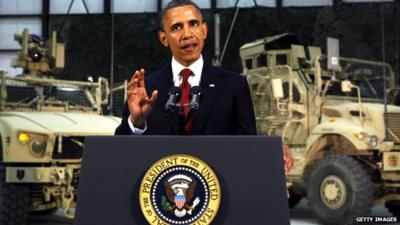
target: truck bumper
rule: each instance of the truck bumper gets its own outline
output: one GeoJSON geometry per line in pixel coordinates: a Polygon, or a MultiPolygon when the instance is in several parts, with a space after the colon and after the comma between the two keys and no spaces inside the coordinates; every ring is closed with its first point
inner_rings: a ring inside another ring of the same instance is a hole
{"type": "Polygon", "coordinates": [[[6,182],[9,183],[51,183],[57,185],[63,185],[67,184],[72,180],[75,175],[77,170],[79,170],[81,166],[78,164],[71,164],[61,167],[6,167],[6,182]]]}
{"type": "Polygon", "coordinates": [[[42,190],[44,202],[40,200],[36,202],[32,200],[32,210],[36,211],[56,206],[58,208],[63,208],[66,216],[70,218],[74,218],[74,212],[72,209],[75,205],[78,181],[78,175],[81,167],[80,164],[69,164],[65,166],[55,167],[56,166],[48,167],[6,167],[6,183],[17,183],[21,184],[28,183],[33,184],[43,184],[42,190]]]}

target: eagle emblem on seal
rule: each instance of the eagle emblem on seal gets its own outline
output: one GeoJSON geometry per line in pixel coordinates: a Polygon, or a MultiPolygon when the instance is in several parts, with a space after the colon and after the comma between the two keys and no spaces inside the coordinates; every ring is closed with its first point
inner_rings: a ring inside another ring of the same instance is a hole
{"type": "Polygon", "coordinates": [[[177,174],[166,180],[165,180],[164,184],[165,192],[168,197],[162,196],[161,200],[161,204],[164,210],[173,212],[175,216],[180,218],[183,217],[187,214],[191,215],[196,206],[200,203],[200,199],[198,197],[194,198],[196,189],[197,182],[190,177],[186,175],[182,174],[177,174]]]}

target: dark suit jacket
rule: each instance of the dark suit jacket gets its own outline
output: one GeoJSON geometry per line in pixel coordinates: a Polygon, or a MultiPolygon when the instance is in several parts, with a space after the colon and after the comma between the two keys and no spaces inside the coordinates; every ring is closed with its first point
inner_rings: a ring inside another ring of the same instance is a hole
{"type": "MultiPolygon", "coordinates": [[[[204,62],[200,86],[202,93],[202,100],[198,111],[194,118],[193,122],[192,135],[256,135],[255,117],[249,89],[246,79],[238,74],[209,65],[204,62]]],[[[145,134],[158,135],[181,135],[178,120],[176,117],[168,115],[165,110],[165,104],[168,98],[169,89],[173,86],[173,78],[171,64],[152,74],[145,76],[145,81],[146,91],[150,96],[154,89],[159,91],[158,99],[155,105],[147,119],[147,129],[145,134]]],[[[126,102],[125,104],[123,118],[120,125],[116,128],[115,135],[121,135],[132,134],[127,121],[130,114],[126,102]]]]}

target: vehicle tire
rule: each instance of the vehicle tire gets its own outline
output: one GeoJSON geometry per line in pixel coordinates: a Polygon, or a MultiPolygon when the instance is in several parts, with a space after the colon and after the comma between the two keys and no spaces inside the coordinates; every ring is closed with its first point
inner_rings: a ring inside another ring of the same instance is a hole
{"type": "Polygon", "coordinates": [[[385,207],[387,208],[390,213],[392,213],[393,216],[400,217],[400,201],[389,201],[385,203],[385,207]]]}
{"type": "Polygon", "coordinates": [[[15,184],[9,184],[5,183],[5,171],[3,167],[0,170],[0,225],[25,225],[28,223],[29,205],[30,200],[29,195],[29,188],[21,185],[15,184]]]}
{"type": "Polygon", "coordinates": [[[341,155],[330,155],[319,160],[313,165],[306,178],[307,193],[309,204],[313,212],[323,224],[335,224],[346,225],[355,223],[355,217],[368,215],[373,204],[373,192],[374,194],[373,184],[370,176],[359,162],[349,156],[341,155]]]}

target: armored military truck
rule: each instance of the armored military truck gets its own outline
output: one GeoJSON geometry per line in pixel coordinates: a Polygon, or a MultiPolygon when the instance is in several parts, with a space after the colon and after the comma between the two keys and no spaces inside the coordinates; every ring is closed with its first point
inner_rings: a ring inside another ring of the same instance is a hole
{"type": "Polygon", "coordinates": [[[284,143],[291,154],[287,161],[293,161],[293,166],[287,173],[287,183],[289,196],[289,206],[293,207],[305,196],[313,212],[324,224],[351,224],[356,222],[355,216],[367,216],[373,204],[384,204],[393,215],[400,216],[400,107],[393,105],[397,91],[394,74],[388,63],[359,59],[322,55],[320,47],[301,45],[296,36],[287,33],[275,36],[268,37],[243,45],[240,49],[240,53],[245,75],[247,76],[255,109],[258,133],[262,135],[281,135],[284,143]]]}
{"type": "Polygon", "coordinates": [[[64,45],[56,42],[56,32],[47,42],[35,35],[30,35],[26,28],[21,35],[15,35],[15,39],[19,42],[22,48],[12,65],[23,69],[23,74],[16,76],[7,76],[6,71],[0,71],[0,134],[1,138],[0,187],[0,225],[16,224],[20,225],[27,224],[28,212],[45,213],[50,213],[62,207],[66,215],[72,217],[76,199],[81,159],[83,151],[85,136],[102,135],[112,135],[120,120],[116,117],[102,115],[102,108],[107,102],[109,91],[107,79],[100,77],[97,82],[89,82],[60,80],[52,78],[52,71],[64,66],[64,45]]]}

